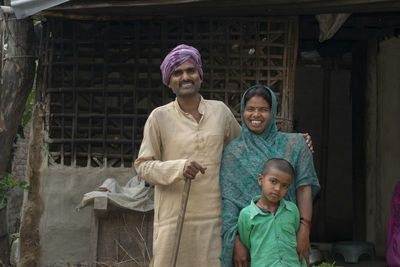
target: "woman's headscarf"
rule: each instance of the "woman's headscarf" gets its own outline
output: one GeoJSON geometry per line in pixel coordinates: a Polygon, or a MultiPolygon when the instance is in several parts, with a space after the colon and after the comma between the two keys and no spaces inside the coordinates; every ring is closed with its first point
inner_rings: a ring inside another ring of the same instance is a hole
{"type": "Polygon", "coordinates": [[[296,188],[300,186],[309,185],[311,186],[313,198],[321,188],[314,168],[312,154],[301,134],[285,133],[278,131],[276,125],[277,103],[275,95],[268,87],[262,86],[271,93],[272,103],[270,118],[267,125],[262,134],[257,134],[249,130],[244,121],[243,114],[245,105],[244,98],[249,90],[260,85],[256,85],[249,88],[242,97],[241,106],[242,129],[241,136],[230,143],[225,149],[223,155],[220,172],[220,179],[222,194],[222,213],[223,225],[221,235],[224,241],[223,251],[220,258],[224,266],[232,266],[232,259],[234,239],[237,232],[237,222],[240,210],[249,205],[252,198],[261,194],[261,188],[258,183],[258,176],[261,172],[264,164],[269,158],[283,158],[289,161],[292,165],[295,171],[295,175],[290,188],[285,196],[285,199],[296,203],[296,188]]]}
{"type": "Polygon", "coordinates": [[[162,80],[165,85],[168,86],[170,81],[170,77],[177,67],[184,63],[188,61],[194,65],[198,71],[201,79],[202,79],[203,75],[201,56],[198,50],[194,47],[182,44],[174,48],[165,58],[160,66],[160,68],[162,75],[162,80]]]}

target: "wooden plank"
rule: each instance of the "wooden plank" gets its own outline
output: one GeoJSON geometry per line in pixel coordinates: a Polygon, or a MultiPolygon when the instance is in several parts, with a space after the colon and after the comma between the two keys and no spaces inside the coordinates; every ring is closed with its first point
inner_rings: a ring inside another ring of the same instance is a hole
{"type": "Polygon", "coordinates": [[[167,1],[157,0],[152,1],[148,0],[143,0],[141,1],[113,1],[112,3],[105,1],[101,2],[101,1],[94,3],[90,1],[80,1],[79,3],[73,2],[68,3],[51,8],[51,10],[60,10],[83,9],[114,8],[123,7],[131,7],[156,6],[184,4],[188,7],[193,6],[194,3],[197,6],[221,8],[222,7],[226,8],[237,7],[245,8],[246,7],[268,7],[281,8],[306,7],[310,8],[323,7],[344,7],[349,6],[370,4],[387,5],[396,1],[390,0],[339,0],[341,1],[333,0],[329,1],[323,0],[318,1],[312,0],[271,0],[267,1],[263,0],[247,0],[245,7],[241,1],[229,0],[221,0],[217,2],[205,0],[171,0],[167,1]]]}
{"type": "Polygon", "coordinates": [[[97,218],[102,218],[106,216],[107,215],[108,205],[108,198],[106,197],[96,197],[94,200],[93,210],[97,218]]]}
{"type": "Polygon", "coordinates": [[[400,10],[400,5],[399,1],[389,0],[322,0],[318,1],[308,0],[295,0],[273,1],[255,0],[243,2],[234,0],[226,0],[224,1],[207,1],[193,2],[189,1],[173,4],[166,4],[160,1],[115,1],[111,3],[106,1],[87,2],[71,2],[51,8],[41,13],[45,15],[60,16],[68,17],[76,19],[140,19],[156,19],[160,16],[184,16],[188,17],[199,16],[235,16],[278,15],[296,15],[326,13],[392,12],[400,10]],[[192,10],[196,10],[195,14],[193,14],[192,10]]]}
{"type": "Polygon", "coordinates": [[[99,226],[98,218],[95,214],[95,210],[93,209],[92,208],[91,217],[90,235],[89,252],[89,262],[88,260],[89,267],[96,267],[97,256],[98,240],[98,224],[99,226]]]}

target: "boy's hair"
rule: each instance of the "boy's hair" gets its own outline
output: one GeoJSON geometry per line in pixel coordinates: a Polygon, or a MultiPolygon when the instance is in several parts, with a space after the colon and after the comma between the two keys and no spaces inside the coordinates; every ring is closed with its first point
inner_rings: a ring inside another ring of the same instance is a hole
{"type": "Polygon", "coordinates": [[[278,170],[288,174],[292,176],[292,178],[293,178],[295,174],[294,170],[292,166],[287,160],[280,158],[272,158],[265,162],[265,163],[263,167],[262,174],[264,176],[268,173],[271,168],[274,168],[278,170]]]}

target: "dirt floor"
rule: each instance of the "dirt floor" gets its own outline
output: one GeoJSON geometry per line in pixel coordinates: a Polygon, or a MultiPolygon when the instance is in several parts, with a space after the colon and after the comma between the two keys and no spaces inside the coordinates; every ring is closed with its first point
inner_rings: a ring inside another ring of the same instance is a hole
{"type": "Polygon", "coordinates": [[[346,263],[343,258],[344,257],[337,257],[336,259],[328,260],[327,262],[331,263],[335,262],[335,267],[386,267],[386,262],[384,258],[376,258],[373,260],[371,260],[367,257],[362,256],[357,263],[346,263]]]}
{"type": "MultiPolygon", "coordinates": [[[[376,255],[374,259],[372,259],[366,254],[362,254],[359,258],[357,263],[346,263],[342,255],[336,253],[334,257],[332,255],[332,243],[313,243],[310,245],[314,248],[318,248],[321,255],[321,259],[326,262],[331,263],[335,262],[334,266],[337,267],[386,267],[386,262],[385,258],[381,256],[377,257],[376,255]]],[[[310,260],[311,258],[313,256],[310,256],[310,260]]],[[[315,256],[317,258],[319,257],[315,256]]],[[[319,265],[315,264],[317,266],[319,265]]]]}
{"type": "Polygon", "coordinates": [[[359,262],[355,264],[349,263],[345,263],[344,261],[340,261],[336,262],[335,266],[352,267],[384,267],[386,266],[386,262],[383,260],[375,260],[371,261],[367,260],[362,260],[364,261],[359,261],[359,262]]]}

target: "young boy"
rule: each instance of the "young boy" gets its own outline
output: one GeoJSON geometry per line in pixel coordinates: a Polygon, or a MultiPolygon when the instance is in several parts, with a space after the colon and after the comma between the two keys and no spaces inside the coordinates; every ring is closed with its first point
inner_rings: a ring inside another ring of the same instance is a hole
{"type": "Polygon", "coordinates": [[[238,221],[238,229],[241,242],[247,247],[250,252],[251,266],[257,267],[291,266],[289,267],[307,266],[305,260],[300,264],[298,255],[296,251],[297,244],[296,239],[296,234],[300,223],[299,212],[296,205],[289,201],[283,199],[291,184],[294,174],[293,168],[289,162],[283,159],[274,158],[267,161],[264,165],[262,172],[258,177],[258,182],[262,189],[262,195],[256,197],[251,201],[250,205],[244,208],[240,213],[238,221]]]}

